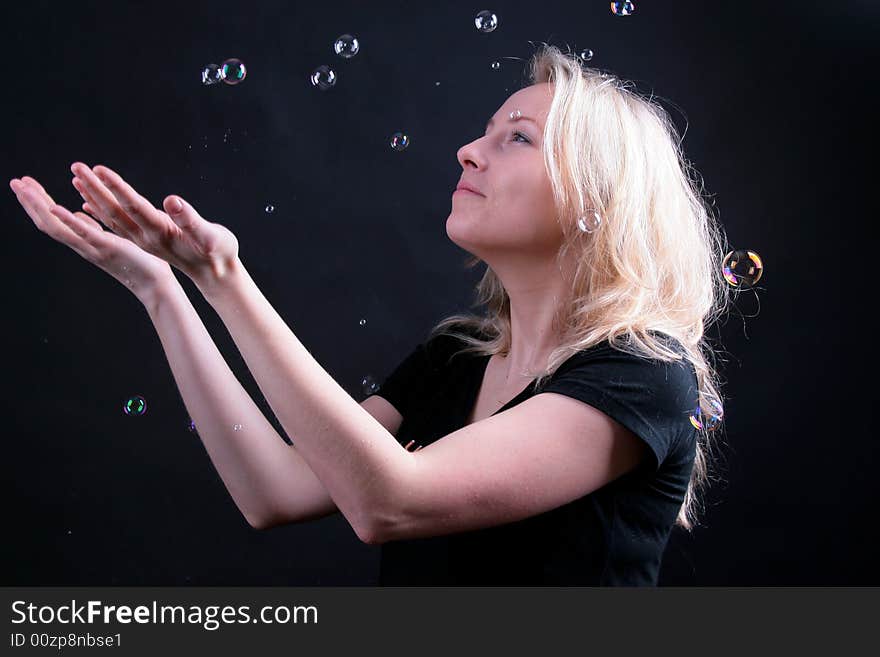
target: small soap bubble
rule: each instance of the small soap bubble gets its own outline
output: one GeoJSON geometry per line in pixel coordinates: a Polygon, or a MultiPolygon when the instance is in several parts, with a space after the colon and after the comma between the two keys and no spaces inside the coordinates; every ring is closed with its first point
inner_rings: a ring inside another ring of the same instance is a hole
{"type": "Polygon", "coordinates": [[[70,535],[72,534],[72,531],[71,530],[67,530],[67,534],[70,535]]]}
{"type": "Polygon", "coordinates": [[[265,210],[266,213],[273,213],[275,209],[274,205],[268,204],[270,205],[266,205],[265,210]]]}
{"type": "Polygon", "coordinates": [[[485,33],[492,32],[498,26],[498,18],[492,11],[486,10],[482,10],[475,16],[475,24],[478,31],[485,33]]]}
{"type": "Polygon", "coordinates": [[[362,326],[363,326],[366,324],[367,320],[366,319],[362,319],[359,321],[359,325],[362,326]]]}
{"type": "Polygon", "coordinates": [[[521,110],[517,109],[510,112],[509,117],[512,121],[513,120],[520,118],[522,114],[521,110]]]}
{"type": "Polygon", "coordinates": [[[584,49],[579,55],[580,59],[583,61],[590,61],[593,57],[593,51],[589,49],[584,49]]]}
{"type": "Polygon", "coordinates": [[[139,416],[144,414],[146,409],[146,403],[144,397],[139,395],[135,395],[127,400],[124,404],[124,411],[126,415],[134,415],[139,416]]]}
{"type": "Polygon", "coordinates": [[[202,83],[205,85],[212,85],[222,81],[222,74],[218,65],[211,63],[202,70],[201,75],[202,83]]]}
{"type": "Polygon", "coordinates": [[[344,34],[337,38],[337,39],[334,43],[334,52],[344,58],[350,58],[357,54],[359,50],[359,43],[356,37],[349,34],[344,34]]]}
{"type": "Polygon", "coordinates": [[[713,397],[709,401],[709,409],[708,413],[704,413],[700,405],[698,404],[689,419],[691,423],[696,429],[701,430],[705,427],[706,431],[714,431],[719,427],[722,421],[724,413],[723,406],[719,400],[713,397]]]}
{"type": "Polygon", "coordinates": [[[440,84],[439,80],[438,82],[437,80],[435,83],[435,86],[439,86],[440,84]]]}
{"type": "Polygon", "coordinates": [[[247,72],[244,64],[240,59],[231,58],[224,61],[220,68],[222,81],[230,85],[236,85],[245,79],[247,72]]]}
{"type": "Polygon", "coordinates": [[[191,418],[188,426],[188,430],[191,432],[196,432],[196,427],[195,423],[191,418]]]}
{"type": "Polygon", "coordinates": [[[237,431],[241,430],[242,426],[241,424],[235,424],[233,427],[235,431],[237,431]]]}
{"type": "Polygon", "coordinates": [[[583,232],[591,233],[598,229],[601,224],[601,217],[597,212],[593,211],[579,218],[577,223],[579,229],[583,232]]]}
{"type": "Polygon", "coordinates": [[[624,2],[610,2],[611,10],[614,15],[621,16],[626,16],[630,15],[634,12],[635,8],[634,3],[630,1],[626,1],[624,2]]]}
{"type": "Polygon", "coordinates": [[[334,86],[336,82],[336,74],[328,65],[319,65],[312,73],[310,77],[312,84],[322,90],[327,90],[334,86]]]}
{"type": "Polygon", "coordinates": [[[369,375],[368,375],[362,379],[361,385],[362,391],[364,395],[368,395],[375,394],[380,388],[379,384],[369,375]]]}
{"type": "Polygon", "coordinates": [[[758,254],[750,250],[744,249],[732,251],[725,256],[722,265],[722,274],[730,285],[740,287],[750,287],[756,284],[761,277],[763,272],[762,260],[758,254]]]}
{"type": "Polygon", "coordinates": [[[398,131],[393,134],[391,138],[390,143],[392,149],[398,151],[402,151],[406,149],[409,144],[409,140],[408,136],[403,133],[398,131]]]}
{"type": "Polygon", "coordinates": [[[494,70],[499,70],[501,66],[500,62],[496,60],[492,62],[490,66],[494,70]]]}

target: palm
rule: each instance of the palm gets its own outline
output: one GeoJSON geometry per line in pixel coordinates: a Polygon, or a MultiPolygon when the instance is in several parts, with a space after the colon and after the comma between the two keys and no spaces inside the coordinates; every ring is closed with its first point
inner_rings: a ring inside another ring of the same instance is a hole
{"type": "Polygon", "coordinates": [[[26,175],[20,182],[16,180],[12,186],[21,204],[37,228],[59,242],[65,244],[86,260],[91,262],[130,288],[137,294],[173,277],[169,263],[147,252],[129,240],[103,229],[101,225],[87,214],[80,212],[72,213],[55,203],[39,182],[26,175]]]}
{"type": "Polygon", "coordinates": [[[176,196],[167,197],[164,203],[165,211],[156,208],[113,171],[106,167],[98,166],[93,170],[81,163],[75,163],[71,168],[75,175],[74,184],[86,202],[83,206],[117,234],[149,253],[173,265],[195,280],[205,279],[218,276],[238,257],[238,240],[230,230],[220,224],[208,221],[200,216],[189,204],[176,196]],[[182,210],[178,212],[174,205],[181,201],[182,210]]]}

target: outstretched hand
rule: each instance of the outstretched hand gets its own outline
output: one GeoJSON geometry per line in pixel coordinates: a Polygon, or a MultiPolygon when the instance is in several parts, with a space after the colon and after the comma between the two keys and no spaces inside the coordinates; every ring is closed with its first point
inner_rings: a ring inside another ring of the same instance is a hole
{"type": "Polygon", "coordinates": [[[92,169],[80,162],[76,162],[70,167],[75,176],[73,184],[85,201],[83,209],[92,214],[115,233],[135,244],[142,249],[179,269],[197,283],[212,283],[221,280],[238,258],[238,240],[230,230],[220,224],[208,221],[199,215],[189,203],[177,195],[166,196],[163,203],[164,211],[155,208],[149,201],[139,194],[118,174],[107,167],[99,165],[92,169]]]}
{"type": "Polygon", "coordinates": [[[21,180],[12,178],[10,185],[18,200],[37,228],[57,241],[69,247],[79,255],[100,268],[125,285],[144,303],[150,302],[159,288],[175,281],[174,275],[168,262],[148,253],[132,242],[109,231],[105,231],[101,225],[87,214],[80,212],[72,213],[62,206],[56,204],[39,182],[25,175],[21,180]]]}

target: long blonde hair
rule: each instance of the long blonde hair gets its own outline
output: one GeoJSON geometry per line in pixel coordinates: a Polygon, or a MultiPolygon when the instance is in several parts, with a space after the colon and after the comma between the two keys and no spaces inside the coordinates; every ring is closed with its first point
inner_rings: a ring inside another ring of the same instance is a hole
{"type": "MultiPolygon", "coordinates": [[[[584,65],[577,56],[545,43],[530,59],[528,84],[553,82],[554,92],[544,131],[543,153],[564,238],[556,259],[560,269],[568,254],[576,257],[566,299],[559,300],[554,322],[563,338],[536,379],[535,390],[571,355],[605,341],[614,348],[667,362],[688,358],[698,378],[700,418],[719,420],[714,424],[699,421],[694,469],[675,523],[691,532],[698,518],[699,493],[709,480],[709,456],[720,427],[720,380],[711,362],[716,356],[704,333],[728,304],[729,287],[721,272],[727,238],[702,197],[702,181],[685,158],[675,126],[663,106],[638,94],[633,83],[584,65]],[[578,220],[595,212],[601,217],[601,225],[590,233],[579,228],[578,220]],[[656,331],[676,338],[684,349],[678,354],[649,332],[656,331]]],[[[430,330],[429,338],[451,334],[469,345],[455,353],[508,354],[511,345],[510,300],[497,275],[488,267],[476,287],[476,306],[486,305],[486,316],[456,314],[445,318],[430,330]],[[482,332],[489,340],[472,336],[482,332]]],[[[468,270],[482,261],[474,255],[464,263],[468,270]]]]}

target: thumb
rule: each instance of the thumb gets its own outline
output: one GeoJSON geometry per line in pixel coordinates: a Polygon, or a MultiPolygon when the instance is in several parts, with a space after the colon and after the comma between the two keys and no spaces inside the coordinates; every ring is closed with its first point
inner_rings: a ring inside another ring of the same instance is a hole
{"type": "Polygon", "coordinates": [[[163,203],[166,212],[179,227],[186,230],[192,229],[202,219],[190,204],[180,197],[175,195],[171,195],[166,197],[163,203]]]}

